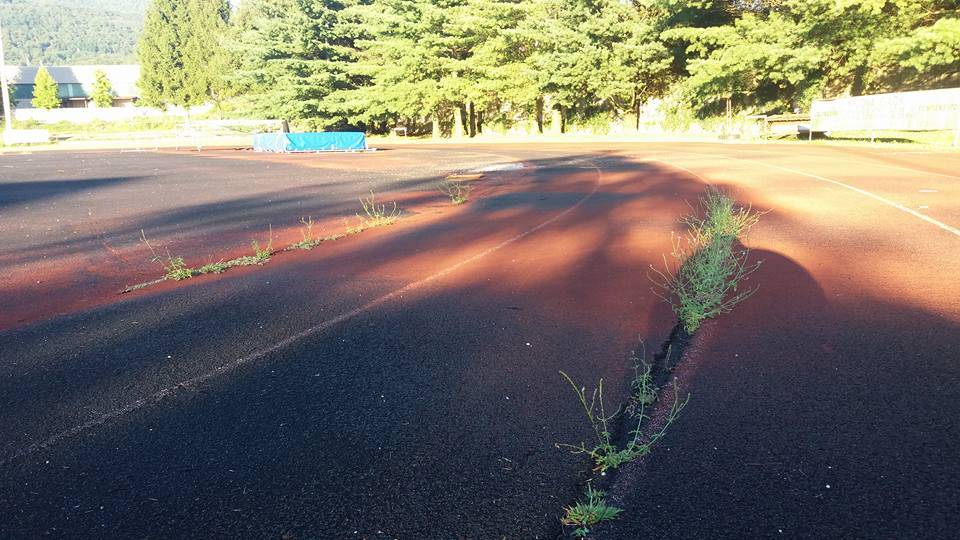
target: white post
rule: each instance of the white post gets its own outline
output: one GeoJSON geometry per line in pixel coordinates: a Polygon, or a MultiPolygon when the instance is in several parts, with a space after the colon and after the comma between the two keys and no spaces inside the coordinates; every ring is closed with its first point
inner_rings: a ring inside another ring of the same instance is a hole
{"type": "Polygon", "coordinates": [[[2,98],[5,132],[12,131],[12,116],[6,74],[6,67],[3,43],[2,28],[2,24],[0,24],[0,88],[2,88],[2,98]]]}

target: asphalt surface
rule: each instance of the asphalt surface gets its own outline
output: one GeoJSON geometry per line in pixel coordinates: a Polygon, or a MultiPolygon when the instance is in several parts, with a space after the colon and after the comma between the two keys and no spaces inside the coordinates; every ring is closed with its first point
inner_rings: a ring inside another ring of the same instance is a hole
{"type": "Polygon", "coordinates": [[[675,321],[649,290],[645,269],[670,250],[670,232],[709,180],[768,213],[747,242],[764,264],[753,279],[762,286],[755,297],[699,332],[677,372],[692,402],[651,456],[609,477],[611,500],[627,510],[623,519],[597,533],[606,537],[948,537],[960,524],[956,418],[960,417],[960,296],[957,289],[960,206],[956,155],[777,145],[626,145],[408,146],[366,155],[266,157],[243,153],[106,153],[3,156],[0,192],[3,329],[0,335],[0,529],[4,538],[166,537],[551,538],[561,534],[559,516],[591,476],[589,462],[553,446],[590,437],[572,392],[556,372],[563,370],[585,383],[604,376],[612,401],[625,396],[636,339],[663,344],[675,321]],[[278,241],[296,240],[300,215],[312,215],[331,228],[355,213],[355,197],[372,189],[405,208],[401,223],[274,259],[270,264],[117,296],[116,289],[157,272],[137,240],[141,227],[165,250],[199,261],[244,251],[251,235],[272,224],[278,241]],[[432,189],[440,177],[490,166],[471,204],[450,208],[432,189]]]}

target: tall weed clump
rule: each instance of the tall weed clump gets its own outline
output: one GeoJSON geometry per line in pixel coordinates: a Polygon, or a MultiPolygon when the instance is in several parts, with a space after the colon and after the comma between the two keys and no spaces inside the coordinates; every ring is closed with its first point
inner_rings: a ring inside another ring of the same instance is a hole
{"type": "Polygon", "coordinates": [[[652,267],[650,277],[654,285],[654,292],[670,304],[687,332],[692,333],[697,330],[704,320],[729,312],[736,305],[752,295],[757,288],[744,287],[744,282],[761,264],[749,262],[749,251],[739,243],[758,222],[762,214],[749,207],[738,206],[727,193],[711,187],[691,214],[681,220],[687,227],[686,234],[673,237],[673,248],[669,258],[664,255],[663,268],[652,267]]]}

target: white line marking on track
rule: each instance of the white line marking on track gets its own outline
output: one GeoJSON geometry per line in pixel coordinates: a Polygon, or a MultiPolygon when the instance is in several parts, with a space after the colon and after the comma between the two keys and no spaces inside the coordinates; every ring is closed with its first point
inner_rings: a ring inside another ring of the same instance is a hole
{"type": "MultiPolygon", "coordinates": [[[[531,228],[433,274],[377,298],[357,308],[330,319],[324,321],[269,346],[232,361],[213,370],[166,388],[69,429],[51,436],[42,441],[23,448],[0,460],[0,467],[5,466],[16,460],[34,453],[55,444],[60,441],[80,434],[114,419],[118,418],[149,405],[177,395],[183,391],[200,385],[219,376],[261,359],[296,342],[360,315],[392,300],[401,298],[406,294],[421,288],[530,235],[552,224],[577,209],[597,192],[601,184],[603,174],[600,168],[595,165],[591,167],[597,172],[596,182],[592,190],[571,206],[561,212],[531,228]]],[[[569,163],[579,162],[583,160],[575,160],[569,163]]]]}
{"type": "MultiPolygon", "coordinates": [[[[726,156],[694,153],[684,153],[689,155],[747,162],[783,171],[839,186],[875,200],[889,206],[902,211],[960,238],[960,229],[935,219],[884,197],[840,181],[799,170],[780,166],[749,159],[726,156]]],[[[670,163],[665,160],[660,160],[666,163],[670,163]]],[[[676,167],[680,167],[672,163],[676,167]]]]}

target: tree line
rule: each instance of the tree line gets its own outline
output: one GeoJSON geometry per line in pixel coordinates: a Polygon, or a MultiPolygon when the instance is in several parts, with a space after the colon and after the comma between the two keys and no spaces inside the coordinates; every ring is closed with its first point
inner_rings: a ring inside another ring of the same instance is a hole
{"type": "Polygon", "coordinates": [[[637,122],[643,104],[658,98],[672,114],[704,117],[720,113],[727,105],[744,112],[773,113],[805,109],[814,98],[953,86],[960,84],[960,0],[245,0],[235,12],[225,0],[153,0],[138,50],[143,72],[141,87],[146,104],[189,106],[211,101],[234,114],[289,120],[309,129],[357,128],[380,132],[400,124],[414,131],[473,135],[489,128],[536,131],[637,122]]]}

